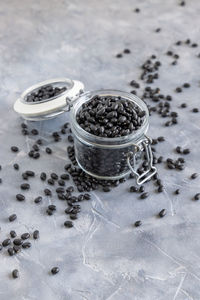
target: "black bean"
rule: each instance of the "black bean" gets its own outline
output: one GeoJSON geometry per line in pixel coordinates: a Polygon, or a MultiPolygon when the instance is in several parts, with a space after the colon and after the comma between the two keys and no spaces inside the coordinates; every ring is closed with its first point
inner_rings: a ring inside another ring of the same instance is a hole
{"type": "Polygon", "coordinates": [[[27,240],[26,239],[30,238],[30,234],[28,233],[23,233],[21,236],[22,241],[23,240],[27,240]]]}
{"type": "Polygon", "coordinates": [[[70,178],[71,177],[67,174],[61,174],[60,177],[62,180],[69,180],[70,178]]]}
{"type": "Polygon", "coordinates": [[[39,196],[35,198],[34,201],[36,204],[40,203],[42,201],[42,197],[40,196],[39,196]]]}
{"type": "Polygon", "coordinates": [[[122,54],[120,53],[116,55],[117,58],[121,58],[122,56],[122,54]]]}
{"type": "Polygon", "coordinates": [[[138,190],[139,193],[144,193],[144,189],[145,191],[144,186],[140,186],[140,188],[138,190]]]}
{"type": "Polygon", "coordinates": [[[65,209],[65,213],[68,214],[69,214],[73,212],[73,207],[68,207],[65,209]]]}
{"type": "Polygon", "coordinates": [[[17,200],[20,201],[24,201],[25,200],[25,196],[21,194],[17,194],[16,197],[17,200]]]}
{"type": "Polygon", "coordinates": [[[28,183],[24,183],[20,185],[20,188],[23,190],[29,190],[30,189],[30,185],[28,183]]]}
{"type": "Polygon", "coordinates": [[[48,154],[52,154],[52,149],[48,147],[46,147],[46,153],[48,154]]]}
{"type": "Polygon", "coordinates": [[[197,113],[199,112],[199,109],[198,108],[194,108],[193,107],[192,112],[197,113]]]}
{"type": "Polygon", "coordinates": [[[162,136],[161,136],[156,139],[160,142],[166,141],[164,140],[166,139],[162,136]]]}
{"type": "Polygon", "coordinates": [[[74,142],[74,140],[72,136],[70,134],[68,137],[68,141],[72,143],[74,142]]]}
{"type": "Polygon", "coordinates": [[[134,225],[136,226],[134,227],[138,227],[142,225],[142,223],[139,219],[138,221],[136,221],[134,225]]]}
{"type": "Polygon", "coordinates": [[[15,214],[11,214],[13,215],[10,215],[8,219],[9,219],[10,222],[12,222],[16,220],[17,219],[17,215],[15,214]]]}
{"type": "Polygon", "coordinates": [[[140,11],[139,7],[138,9],[137,7],[135,10],[136,13],[139,13],[140,11]]]}
{"type": "Polygon", "coordinates": [[[15,279],[19,278],[19,271],[16,269],[15,268],[12,272],[12,277],[15,279]]]}
{"type": "Polygon", "coordinates": [[[0,252],[3,248],[2,244],[1,243],[0,246],[0,252]]]}
{"type": "Polygon", "coordinates": [[[76,220],[77,218],[77,214],[76,213],[72,213],[69,215],[71,220],[76,220]]]}
{"type": "Polygon", "coordinates": [[[38,135],[39,133],[37,129],[32,129],[31,132],[33,135],[38,135]]]}
{"type": "Polygon", "coordinates": [[[22,248],[27,249],[31,247],[31,243],[29,242],[25,242],[22,244],[22,248]]]}
{"type": "Polygon", "coordinates": [[[48,208],[49,210],[54,211],[56,210],[56,206],[54,205],[49,205],[48,208]]]}
{"type": "Polygon", "coordinates": [[[51,173],[51,175],[50,175],[53,180],[57,180],[58,179],[58,175],[55,173],[51,173]]]}
{"type": "Polygon", "coordinates": [[[187,148],[183,150],[183,154],[189,154],[190,153],[190,149],[188,148],[187,148]]]}
{"type": "Polygon", "coordinates": [[[137,192],[138,190],[138,188],[134,186],[131,186],[130,188],[130,192],[137,192]]]}
{"type": "Polygon", "coordinates": [[[147,192],[145,192],[140,195],[140,199],[146,199],[149,195],[149,193],[147,192]]]}
{"type": "Polygon", "coordinates": [[[21,250],[21,246],[18,246],[14,245],[13,248],[15,252],[15,253],[19,253],[21,250]]]}
{"type": "Polygon", "coordinates": [[[19,170],[19,166],[16,162],[13,166],[13,167],[15,170],[19,170]]]}
{"type": "Polygon", "coordinates": [[[87,193],[84,194],[84,199],[86,200],[90,200],[91,199],[91,195],[87,193]]]}
{"type": "Polygon", "coordinates": [[[16,146],[12,146],[11,149],[12,152],[18,152],[19,150],[20,149],[16,146]]]}
{"type": "Polygon", "coordinates": [[[40,153],[39,152],[35,152],[33,155],[33,156],[34,159],[38,159],[40,157],[40,153]]]}
{"type": "Polygon", "coordinates": [[[11,238],[15,238],[17,235],[15,231],[13,230],[11,230],[10,233],[11,238]]]}
{"type": "Polygon", "coordinates": [[[163,191],[163,186],[159,186],[158,190],[157,188],[158,193],[164,192],[163,191]]]}
{"type": "Polygon", "coordinates": [[[52,194],[52,192],[48,189],[44,189],[44,192],[46,196],[51,196],[52,194]]]}
{"type": "Polygon", "coordinates": [[[159,213],[158,216],[161,218],[165,216],[167,212],[166,209],[162,209],[159,213]]]}
{"type": "Polygon", "coordinates": [[[16,253],[15,252],[13,248],[11,246],[9,249],[8,247],[8,251],[7,249],[9,255],[12,256],[16,253]]]}
{"type": "Polygon", "coordinates": [[[39,239],[39,230],[35,230],[33,233],[33,238],[35,239],[39,239]]]}
{"type": "Polygon", "coordinates": [[[47,176],[45,172],[42,172],[40,175],[40,179],[43,181],[45,181],[47,176]]]}
{"type": "Polygon", "coordinates": [[[194,173],[191,175],[191,179],[196,179],[198,177],[198,173],[194,173]]]}
{"type": "Polygon", "coordinates": [[[182,153],[182,150],[180,146],[177,146],[176,148],[176,152],[180,154],[182,153]]]}
{"type": "Polygon", "coordinates": [[[39,148],[37,144],[34,144],[32,147],[34,151],[39,151],[39,148]]]}
{"type": "Polygon", "coordinates": [[[178,194],[176,195],[180,194],[180,189],[176,189],[178,190],[175,190],[175,194],[178,194]]]}
{"type": "Polygon", "coordinates": [[[60,270],[58,267],[54,267],[51,269],[51,273],[54,275],[57,274],[60,270]]]}
{"type": "Polygon", "coordinates": [[[183,86],[185,88],[189,88],[190,86],[190,84],[188,83],[184,83],[183,86]]]}
{"type": "Polygon", "coordinates": [[[35,176],[35,172],[31,171],[32,170],[27,170],[25,173],[28,175],[26,176],[33,177],[35,176]]]}
{"type": "Polygon", "coordinates": [[[48,184],[53,185],[54,185],[55,182],[54,181],[52,178],[50,178],[47,180],[48,184]]]}
{"type": "Polygon", "coordinates": [[[25,129],[26,127],[27,129],[27,125],[25,123],[21,123],[21,128],[25,129]]]}
{"type": "Polygon", "coordinates": [[[39,139],[35,142],[39,145],[42,145],[43,143],[41,139],[39,139]]]}
{"type": "Polygon", "coordinates": [[[46,210],[47,215],[52,216],[53,215],[53,211],[49,209],[46,210]]]}
{"type": "Polygon", "coordinates": [[[198,193],[194,196],[194,200],[199,200],[200,198],[200,193],[198,193]]]}
{"type": "Polygon", "coordinates": [[[61,179],[60,180],[59,178],[58,183],[60,186],[65,186],[65,181],[61,179]]]}
{"type": "Polygon", "coordinates": [[[64,224],[65,227],[69,228],[73,227],[73,225],[72,221],[65,221],[64,224]]]}
{"type": "Polygon", "coordinates": [[[6,239],[2,242],[2,246],[5,247],[9,246],[11,244],[11,240],[10,239],[6,239]]]}
{"type": "Polygon", "coordinates": [[[126,54],[130,54],[131,53],[130,49],[126,49],[128,48],[124,49],[123,53],[124,52],[126,54]]]}
{"type": "Polygon", "coordinates": [[[72,193],[74,191],[74,187],[73,186],[69,186],[66,190],[66,192],[68,192],[72,193]]]}
{"type": "Polygon", "coordinates": [[[14,245],[19,246],[22,244],[22,239],[18,238],[16,239],[14,239],[13,242],[14,245]]]}
{"type": "Polygon", "coordinates": [[[22,177],[24,180],[28,180],[28,175],[26,173],[22,173],[22,177]]]}
{"type": "Polygon", "coordinates": [[[187,106],[187,104],[186,103],[182,103],[180,107],[182,108],[186,108],[187,106]]]}

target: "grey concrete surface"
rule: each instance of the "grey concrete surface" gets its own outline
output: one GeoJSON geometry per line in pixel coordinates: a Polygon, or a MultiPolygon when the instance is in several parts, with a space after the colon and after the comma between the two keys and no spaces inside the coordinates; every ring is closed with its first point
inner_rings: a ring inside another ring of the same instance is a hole
{"type": "Polygon", "coordinates": [[[197,57],[199,50],[185,45],[180,47],[174,46],[175,41],[189,38],[195,42],[199,43],[199,26],[200,2],[196,0],[186,1],[186,7],[181,7],[178,0],[143,0],[139,1],[124,0],[86,0],[82,1],[56,0],[9,0],[0,2],[0,130],[0,163],[2,167],[0,175],[3,181],[0,187],[0,242],[8,236],[10,230],[15,228],[18,233],[40,229],[40,240],[32,242],[32,249],[24,251],[14,257],[9,257],[4,249],[0,255],[0,300],[12,299],[19,300],[163,300],[200,300],[200,294],[200,210],[198,201],[192,201],[192,197],[200,190],[200,176],[192,181],[189,176],[200,168],[200,115],[190,112],[193,107],[200,108],[199,95],[200,61],[197,57]],[[149,135],[153,138],[164,134],[166,141],[157,146],[158,154],[166,157],[179,157],[173,150],[178,145],[191,148],[191,154],[187,156],[186,167],[183,172],[169,171],[163,165],[159,166],[159,173],[164,182],[164,194],[154,193],[155,187],[151,182],[144,187],[152,194],[145,200],[139,200],[138,195],[127,192],[135,180],[130,180],[114,189],[111,193],[92,192],[92,200],[81,204],[82,210],[73,229],[68,230],[62,227],[66,217],[63,212],[65,205],[54,197],[50,199],[44,197],[43,204],[36,206],[33,201],[34,197],[40,195],[46,185],[41,183],[39,176],[41,171],[62,173],[64,164],[68,161],[66,151],[67,143],[65,138],[61,143],[51,145],[49,134],[70,118],[67,113],[54,120],[28,125],[40,129],[40,134],[53,148],[53,160],[48,157],[42,149],[41,159],[37,161],[28,159],[26,154],[36,138],[31,136],[25,138],[19,134],[21,120],[12,107],[15,101],[22,91],[31,85],[42,80],[57,77],[68,77],[83,81],[87,91],[102,88],[111,88],[130,91],[129,81],[133,79],[139,80],[140,66],[151,54],[155,54],[162,62],[159,79],[153,86],[159,86],[164,94],[173,95],[172,108],[180,114],[178,125],[167,129],[162,125],[164,121],[156,115],[151,117],[149,135]],[[16,201],[15,196],[22,181],[20,173],[28,169],[35,170],[37,179],[30,179],[31,189],[26,194],[26,201],[22,203],[16,201]],[[170,64],[172,59],[165,55],[167,50],[172,50],[180,55],[179,64],[173,68],[170,64]],[[45,211],[47,204],[52,201],[56,203],[58,209],[53,217],[46,216],[45,211]],[[185,82],[190,82],[192,87],[179,94],[175,94],[173,89],[185,82]],[[114,56],[125,48],[130,48],[132,53],[119,60],[114,56]],[[14,267],[20,270],[20,278],[15,280],[9,276],[14,267]],[[155,215],[163,208],[167,208],[167,216],[159,220],[155,215]],[[49,275],[49,270],[54,266],[60,266],[60,273],[54,276],[49,275]],[[14,212],[19,218],[13,223],[9,223],[7,217],[14,212]],[[18,145],[21,151],[16,155],[9,150],[12,145],[18,145]],[[133,222],[142,219],[143,225],[139,228],[133,228],[133,222]],[[20,172],[14,171],[12,166],[14,162],[20,163],[20,172]],[[187,102],[189,106],[185,110],[178,108],[182,102],[187,102]],[[178,187],[182,191],[177,197],[173,193],[178,187]],[[136,6],[142,10],[138,15],[134,11],[136,6]],[[157,27],[163,28],[160,33],[154,33],[157,27]]]}

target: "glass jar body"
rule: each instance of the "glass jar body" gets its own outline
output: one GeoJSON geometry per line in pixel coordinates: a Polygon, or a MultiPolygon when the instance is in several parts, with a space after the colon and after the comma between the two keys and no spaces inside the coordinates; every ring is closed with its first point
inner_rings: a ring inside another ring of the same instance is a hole
{"type": "Polygon", "coordinates": [[[142,142],[145,138],[149,125],[149,119],[148,110],[145,103],[137,97],[129,93],[113,90],[100,90],[98,91],[88,92],[82,95],[74,104],[70,112],[71,120],[71,126],[74,137],[74,143],[76,159],[80,167],[87,173],[97,178],[107,180],[113,180],[121,178],[132,172],[127,161],[128,157],[131,165],[134,169],[137,160],[141,156],[144,149],[142,146],[142,142]],[[123,98],[124,100],[128,100],[133,102],[146,112],[146,117],[140,129],[130,135],[114,138],[105,138],[93,135],[87,132],[82,128],[79,125],[76,120],[76,116],[82,105],[84,103],[91,100],[96,95],[104,97],[105,96],[114,96],[123,98]]]}

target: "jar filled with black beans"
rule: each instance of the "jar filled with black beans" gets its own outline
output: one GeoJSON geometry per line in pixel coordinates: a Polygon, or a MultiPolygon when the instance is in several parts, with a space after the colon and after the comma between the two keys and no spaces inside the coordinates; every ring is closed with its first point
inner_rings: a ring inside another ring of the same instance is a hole
{"type": "Polygon", "coordinates": [[[113,180],[121,178],[132,172],[136,175],[138,184],[141,184],[155,174],[156,170],[152,165],[152,155],[150,145],[150,140],[146,135],[149,125],[149,116],[147,107],[145,103],[135,95],[129,93],[113,90],[100,90],[82,94],[74,104],[71,111],[71,127],[75,138],[74,142],[76,159],[80,167],[87,173],[94,177],[105,180],[109,179],[113,180]],[[147,160],[148,169],[142,174],[138,174],[136,170],[139,162],[143,156],[144,153],[147,160]]]}

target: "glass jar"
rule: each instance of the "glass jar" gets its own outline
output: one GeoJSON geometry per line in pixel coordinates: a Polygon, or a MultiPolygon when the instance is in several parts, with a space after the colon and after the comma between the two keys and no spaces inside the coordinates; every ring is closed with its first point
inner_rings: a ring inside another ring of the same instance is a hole
{"type": "Polygon", "coordinates": [[[74,137],[75,154],[77,162],[81,169],[90,175],[99,179],[108,180],[114,180],[122,178],[131,173],[135,175],[137,184],[140,185],[151,178],[156,173],[156,169],[153,165],[153,158],[150,144],[151,144],[150,138],[146,136],[149,126],[149,116],[148,109],[145,103],[135,95],[129,93],[116,90],[100,90],[89,92],[83,92],[84,86],[81,82],[63,78],[42,82],[27,89],[15,103],[14,108],[23,118],[34,121],[43,120],[55,117],[63,112],[70,111],[70,119],[71,127],[74,137]],[[128,135],[120,137],[112,138],[96,136],[89,133],[79,126],[76,117],[83,104],[91,100],[95,96],[110,96],[130,101],[139,106],[141,110],[145,111],[145,118],[141,127],[134,132],[128,135]],[[58,87],[62,90],[59,94],[47,99],[36,102],[28,102],[32,92],[37,92],[41,87],[48,86],[58,87]],[[147,162],[147,167],[142,173],[137,171],[139,163],[143,162],[144,156],[147,162]]]}

